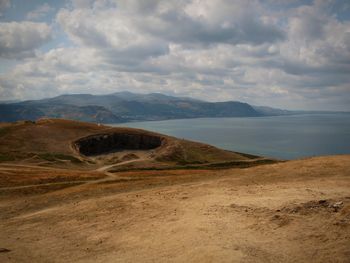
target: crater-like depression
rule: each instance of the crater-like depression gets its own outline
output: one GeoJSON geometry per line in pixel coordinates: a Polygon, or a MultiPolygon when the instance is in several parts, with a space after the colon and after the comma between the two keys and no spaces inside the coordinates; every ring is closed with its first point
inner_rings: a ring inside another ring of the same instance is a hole
{"type": "Polygon", "coordinates": [[[82,154],[86,156],[91,156],[110,153],[115,152],[126,150],[147,150],[154,149],[162,145],[162,137],[153,135],[143,134],[114,133],[109,134],[103,134],[93,135],[79,139],[74,144],[77,150],[82,154]]]}

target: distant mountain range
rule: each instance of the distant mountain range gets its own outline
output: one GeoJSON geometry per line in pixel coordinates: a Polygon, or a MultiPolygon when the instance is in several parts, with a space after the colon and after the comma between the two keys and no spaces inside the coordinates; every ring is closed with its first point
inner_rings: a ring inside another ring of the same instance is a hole
{"type": "Polygon", "coordinates": [[[127,92],[112,93],[114,94],[104,95],[76,94],[62,95],[57,97],[46,99],[0,104],[0,121],[7,122],[22,120],[34,120],[45,117],[52,118],[60,118],[92,122],[107,123],[116,123],[134,121],[159,120],[189,118],[212,117],[250,117],[269,116],[293,114],[292,111],[281,110],[268,107],[259,107],[236,101],[218,102],[208,102],[185,97],[180,97],[168,96],[160,93],[142,94],[138,94],[127,92]]]}

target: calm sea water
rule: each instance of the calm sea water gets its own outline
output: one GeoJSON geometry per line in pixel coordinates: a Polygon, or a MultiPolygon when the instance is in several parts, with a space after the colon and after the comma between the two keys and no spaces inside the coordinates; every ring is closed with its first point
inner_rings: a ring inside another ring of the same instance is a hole
{"type": "Polygon", "coordinates": [[[312,156],[340,154],[350,154],[350,114],[322,114],[316,115],[304,115],[249,118],[211,118],[189,119],[127,123],[113,126],[122,126],[140,128],[178,137],[210,144],[224,149],[241,152],[284,159],[293,159],[312,156]]]}

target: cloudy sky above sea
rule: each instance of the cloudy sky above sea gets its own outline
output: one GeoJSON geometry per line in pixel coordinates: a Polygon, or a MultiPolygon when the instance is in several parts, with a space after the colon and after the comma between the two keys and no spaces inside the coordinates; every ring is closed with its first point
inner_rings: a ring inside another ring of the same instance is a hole
{"type": "Polygon", "coordinates": [[[256,105],[265,105],[287,109],[350,110],[350,0],[302,0],[179,0],[175,1],[157,0],[71,0],[67,1],[15,0],[0,0],[0,100],[14,100],[37,99],[70,93],[106,94],[121,91],[144,93],[158,92],[178,96],[187,96],[210,101],[238,100],[256,105]]]}

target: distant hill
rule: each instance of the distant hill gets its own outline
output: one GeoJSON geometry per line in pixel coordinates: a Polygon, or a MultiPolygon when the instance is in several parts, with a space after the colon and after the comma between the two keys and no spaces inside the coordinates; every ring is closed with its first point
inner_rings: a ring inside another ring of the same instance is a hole
{"type": "Polygon", "coordinates": [[[265,116],[275,116],[290,115],[297,114],[297,112],[293,111],[286,110],[273,108],[272,107],[262,106],[254,106],[252,107],[262,115],[265,116]]]}
{"type": "Polygon", "coordinates": [[[120,92],[106,95],[74,94],[69,94],[47,99],[26,101],[13,103],[0,104],[0,121],[8,122],[22,120],[35,120],[42,117],[55,118],[61,118],[84,121],[106,123],[117,123],[130,121],[159,120],[186,118],[213,117],[255,117],[264,115],[249,104],[235,101],[219,102],[208,102],[185,97],[180,97],[168,96],[160,93],[142,94],[138,94],[127,92],[120,92]]]}
{"type": "Polygon", "coordinates": [[[216,102],[209,102],[186,97],[180,97],[170,96],[159,93],[143,94],[139,94],[128,92],[119,92],[106,95],[76,94],[66,94],[51,98],[18,102],[0,102],[0,122],[10,122],[22,120],[36,120],[43,117],[50,118],[59,118],[90,122],[105,123],[118,123],[134,121],[166,120],[170,119],[230,117],[251,117],[278,116],[304,114],[335,113],[327,111],[293,111],[280,109],[264,106],[253,106],[246,103],[236,101],[216,102]]]}
{"type": "Polygon", "coordinates": [[[92,105],[88,106],[77,106],[66,104],[57,104],[41,103],[37,103],[33,105],[28,105],[24,103],[17,103],[13,104],[0,104],[0,121],[5,122],[11,122],[21,120],[36,120],[40,118],[46,117],[57,118],[61,118],[91,122],[112,123],[117,123],[123,121],[123,119],[115,115],[104,107],[92,105]]]}

